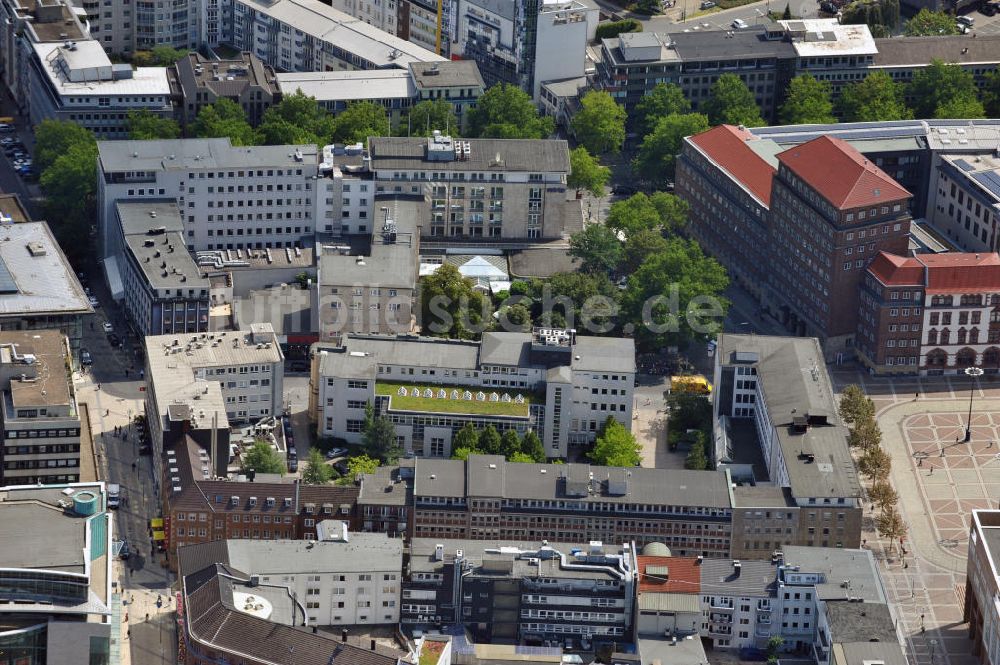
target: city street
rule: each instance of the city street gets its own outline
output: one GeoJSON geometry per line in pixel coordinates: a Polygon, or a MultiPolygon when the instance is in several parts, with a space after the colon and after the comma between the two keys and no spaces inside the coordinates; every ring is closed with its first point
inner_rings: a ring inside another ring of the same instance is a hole
{"type": "MultiPolygon", "coordinates": [[[[727,10],[715,9],[704,11],[699,9],[701,0],[676,0],[676,4],[662,14],[650,17],[642,14],[624,11],[617,5],[606,0],[597,0],[597,4],[605,11],[636,19],[642,22],[644,32],[674,32],[699,29],[720,30],[729,30],[734,19],[741,19],[750,25],[756,24],[764,18],[769,11],[783,11],[786,3],[781,0],[763,0],[727,10]]],[[[817,18],[819,3],[814,0],[788,0],[793,15],[802,18],[817,18]]]]}

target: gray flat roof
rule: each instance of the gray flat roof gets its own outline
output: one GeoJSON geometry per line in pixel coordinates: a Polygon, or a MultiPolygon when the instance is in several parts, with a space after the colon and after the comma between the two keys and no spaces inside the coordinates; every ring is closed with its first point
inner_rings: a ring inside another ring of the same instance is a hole
{"type": "Polygon", "coordinates": [[[414,238],[400,238],[398,242],[390,244],[374,242],[366,256],[348,255],[324,249],[318,260],[319,268],[319,285],[322,290],[331,286],[396,288],[401,289],[415,289],[417,278],[417,244],[414,238]]]}
{"type": "Polygon", "coordinates": [[[50,330],[4,331],[0,333],[0,365],[6,365],[11,376],[9,388],[11,403],[14,407],[29,407],[47,405],[71,405],[70,413],[65,418],[76,416],[75,405],[71,400],[70,379],[65,370],[68,361],[65,337],[59,330],[50,330]],[[9,344],[15,344],[17,355],[33,354],[36,360],[29,366],[23,365],[15,366],[17,362],[9,344]]]}
{"type": "Polygon", "coordinates": [[[292,94],[299,90],[304,94],[316,98],[318,102],[384,99],[409,99],[415,96],[416,88],[408,71],[397,69],[385,69],[383,70],[360,70],[313,72],[296,72],[280,73],[276,75],[277,83],[283,94],[292,94]]]}
{"type": "Polygon", "coordinates": [[[861,489],[856,469],[847,444],[847,430],[842,424],[820,346],[817,339],[759,335],[743,335],[725,334],[719,337],[719,362],[725,365],[736,365],[735,354],[741,352],[756,353],[759,385],[770,420],[776,431],[793,495],[798,498],[811,497],[860,497],[861,489]],[[793,418],[808,415],[826,417],[827,425],[813,424],[800,433],[792,427],[793,418]]]}
{"type": "Polygon", "coordinates": [[[577,336],[572,350],[573,358],[571,364],[572,369],[576,371],[614,371],[632,373],[636,373],[635,354],[635,344],[633,339],[627,338],[584,336],[577,336]]]}
{"type": "Polygon", "coordinates": [[[705,60],[748,58],[794,58],[796,54],[793,44],[785,40],[768,40],[764,38],[764,29],[753,27],[748,29],[731,31],[717,30],[709,30],[671,33],[669,37],[674,43],[674,47],[681,59],[686,62],[705,60]]]}
{"type": "Polygon", "coordinates": [[[45,222],[27,222],[0,226],[0,264],[6,267],[13,282],[13,291],[8,283],[0,294],[0,318],[49,315],[90,314],[93,310],[72,268],[45,222]]]}
{"type": "Polygon", "coordinates": [[[188,251],[182,232],[183,224],[177,204],[172,202],[117,202],[116,208],[125,236],[125,244],[151,287],[157,289],[166,288],[206,290],[206,298],[209,283],[188,251]]]}
{"type": "Polygon", "coordinates": [[[877,643],[867,642],[846,643],[834,642],[831,651],[831,662],[835,665],[869,665],[873,662],[880,662],[884,665],[908,665],[909,662],[898,643],[886,642],[877,643]]]}
{"type": "Polygon", "coordinates": [[[782,548],[787,575],[796,573],[788,570],[788,566],[799,566],[799,573],[821,573],[826,581],[816,585],[818,597],[825,600],[845,600],[849,597],[861,598],[865,602],[882,603],[886,602],[884,592],[871,550],[797,546],[787,545],[782,548]],[[842,586],[843,582],[850,580],[850,587],[842,586]]]}
{"type": "Polygon", "coordinates": [[[58,507],[34,500],[14,501],[0,502],[0,528],[4,543],[0,550],[0,567],[9,568],[42,569],[81,574],[86,573],[86,521],[83,517],[64,511],[58,507]]]}
{"type": "Polygon", "coordinates": [[[420,89],[426,89],[450,87],[461,87],[484,88],[485,84],[475,60],[458,60],[458,61],[410,63],[409,68],[415,85],[420,89]]]}
{"type": "Polygon", "coordinates": [[[470,341],[448,340],[433,337],[368,335],[348,335],[346,343],[349,352],[363,352],[371,354],[379,364],[384,364],[446,368],[473,369],[478,368],[479,343],[470,341]]]}
{"type": "Polygon", "coordinates": [[[229,168],[274,168],[299,167],[319,164],[319,153],[316,145],[294,145],[233,147],[228,137],[214,138],[167,139],[140,141],[98,141],[99,161],[104,172],[132,171],[187,170],[215,170],[229,168]]]}
{"type": "Polygon", "coordinates": [[[911,37],[885,38],[875,40],[877,53],[874,57],[874,68],[889,68],[898,66],[911,67],[926,67],[934,59],[939,59],[948,63],[965,64],[988,63],[992,64],[1000,63],[1000,35],[990,35],[979,33],[974,40],[965,35],[960,35],[929,37],[911,37]]]}
{"type": "Polygon", "coordinates": [[[700,574],[700,595],[711,595],[769,597],[777,587],[777,567],[768,561],[748,560],[741,560],[738,575],[733,560],[729,559],[705,559],[699,564],[700,574]]]}
{"type": "Polygon", "coordinates": [[[351,532],[347,542],[330,541],[280,540],[256,540],[232,539],[226,541],[229,565],[249,574],[299,574],[306,573],[390,571],[402,569],[402,540],[379,533],[351,532]]]}
{"type": "Polygon", "coordinates": [[[451,161],[428,161],[425,157],[428,139],[420,137],[373,137],[368,140],[372,170],[399,169],[423,169],[469,171],[474,170],[482,171],[569,172],[569,156],[568,145],[565,140],[535,139],[460,139],[470,144],[470,153],[467,159],[451,161]],[[500,155],[500,166],[496,162],[496,155],[500,155]]]}
{"type": "Polygon", "coordinates": [[[881,603],[853,603],[845,601],[826,602],[826,612],[832,643],[865,643],[878,642],[895,644],[898,649],[898,644],[894,622],[887,606],[881,603]]]}
{"type": "Polygon", "coordinates": [[[532,335],[528,332],[487,332],[482,335],[482,339],[479,356],[480,362],[484,365],[529,366],[532,335]]]}

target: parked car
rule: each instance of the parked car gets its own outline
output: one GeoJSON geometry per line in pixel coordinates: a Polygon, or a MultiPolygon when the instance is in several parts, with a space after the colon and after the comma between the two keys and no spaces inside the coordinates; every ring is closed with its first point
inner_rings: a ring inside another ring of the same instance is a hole
{"type": "Polygon", "coordinates": [[[0,123],[0,133],[11,133],[17,130],[14,125],[7,123],[0,123]]]}
{"type": "Polygon", "coordinates": [[[997,14],[998,10],[997,5],[989,2],[983,2],[979,8],[979,12],[987,16],[993,16],[997,14]]]}
{"type": "Polygon", "coordinates": [[[290,458],[287,463],[289,472],[297,472],[298,466],[298,460],[295,458],[290,458]]]}
{"type": "Polygon", "coordinates": [[[81,348],[79,353],[80,361],[81,365],[85,366],[89,366],[93,364],[93,359],[90,353],[87,349],[81,348]]]}
{"type": "Polygon", "coordinates": [[[956,29],[959,33],[964,35],[969,33],[971,29],[969,25],[964,23],[958,22],[956,24],[956,29]]]}
{"type": "Polygon", "coordinates": [[[347,460],[342,460],[333,464],[334,469],[343,476],[349,473],[349,466],[347,460]]]}
{"type": "Polygon", "coordinates": [[[327,459],[334,459],[346,455],[348,451],[343,448],[334,448],[326,453],[327,459]]]}
{"type": "Polygon", "coordinates": [[[117,347],[121,345],[121,341],[119,337],[113,333],[108,334],[108,340],[112,347],[117,347]]]}
{"type": "Polygon", "coordinates": [[[743,19],[737,18],[731,24],[733,28],[739,30],[747,28],[748,24],[743,19]]]}
{"type": "Polygon", "coordinates": [[[19,141],[14,137],[5,137],[0,140],[0,144],[5,146],[17,143],[19,141]]]}
{"type": "Polygon", "coordinates": [[[716,3],[711,0],[704,0],[700,3],[699,7],[701,10],[705,10],[710,9],[716,7],[716,3]]]}
{"type": "Polygon", "coordinates": [[[32,166],[27,166],[17,170],[19,174],[22,178],[29,179],[33,179],[37,177],[37,173],[32,166]]]}
{"type": "Polygon", "coordinates": [[[107,334],[114,332],[114,328],[110,322],[105,321],[102,325],[103,329],[103,331],[107,334]]]}
{"type": "Polygon", "coordinates": [[[94,295],[90,294],[89,296],[88,294],[88,301],[91,306],[96,308],[100,304],[98,300],[94,295]]]}
{"type": "Polygon", "coordinates": [[[957,16],[956,21],[957,23],[965,25],[971,28],[974,26],[975,20],[973,16],[967,15],[957,16]]]}
{"type": "Polygon", "coordinates": [[[636,188],[631,186],[625,185],[617,185],[612,188],[612,194],[619,195],[631,195],[636,193],[636,188]]]}

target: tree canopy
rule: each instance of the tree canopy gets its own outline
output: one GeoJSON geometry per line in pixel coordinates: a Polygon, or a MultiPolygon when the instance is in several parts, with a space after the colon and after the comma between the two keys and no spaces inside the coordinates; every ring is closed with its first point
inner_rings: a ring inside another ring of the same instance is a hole
{"type": "Polygon", "coordinates": [[[284,96],[280,102],[268,108],[265,112],[258,130],[263,142],[268,145],[302,144],[313,143],[322,145],[329,142],[334,133],[335,122],[333,117],[318,105],[315,99],[298,90],[294,93],[284,96]]]}
{"type": "Polygon", "coordinates": [[[479,99],[475,108],[469,114],[469,135],[476,137],[509,138],[546,138],[554,132],[554,120],[547,116],[540,116],[537,108],[529,95],[517,86],[500,83],[489,88],[479,99]]]}
{"type": "Polygon", "coordinates": [[[606,225],[611,229],[622,232],[627,236],[640,230],[647,230],[658,229],[662,223],[659,211],[646,194],[639,192],[628,198],[617,201],[611,205],[607,215],[606,225]]]}
{"type": "Polygon", "coordinates": [[[257,441],[247,450],[243,453],[242,460],[242,465],[245,470],[252,470],[258,473],[280,474],[284,474],[285,470],[285,463],[281,457],[271,444],[265,441],[257,441]]]}
{"type": "Polygon", "coordinates": [[[766,126],[753,94],[744,82],[735,74],[727,73],[721,75],[712,86],[709,98],[701,105],[700,110],[706,114],[710,123],[714,126],[719,124],[742,125],[748,127],[766,126]]]}
{"type": "Polygon", "coordinates": [[[187,54],[189,50],[183,49],[175,49],[169,46],[162,45],[154,47],[151,51],[136,51],[132,57],[132,64],[138,67],[168,67],[187,54]]]}
{"type": "Polygon", "coordinates": [[[914,103],[915,114],[919,118],[954,117],[951,112],[973,112],[972,117],[984,117],[984,112],[977,96],[977,91],[972,72],[963,69],[960,65],[946,63],[939,59],[932,59],[929,65],[916,71],[909,85],[908,92],[914,103]]]}
{"type": "Polygon", "coordinates": [[[620,151],[625,139],[625,123],[627,115],[623,107],[614,100],[608,92],[591,90],[584,95],[580,101],[580,107],[571,120],[571,128],[576,138],[592,154],[616,153],[620,151]]]}
{"type": "Polygon", "coordinates": [[[638,131],[643,135],[651,133],[661,118],[674,114],[688,114],[691,109],[690,101],[686,99],[681,88],[675,84],[659,83],[653,89],[646,93],[634,108],[633,113],[633,121],[638,131]]]}
{"type": "Polygon", "coordinates": [[[35,155],[36,165],[40,172],[40,185],[45,195],[44,211],[55,237],[70,260],[75,262],[85,257],[90,251],[89,228],[96,215],[96,179],[97,147],[95,138],[91,132],[69,121],[44,120],[35,127],[36,148],[35,155]]]}
{"type": "Polygon", "coordinates": [[[659,119],[654,129],[644,137],[633,166],[640,178],[657,186],[664,186],[674,176],[675,156],[679,153],[683,137],[703,132],[709,128],[709,120],[705,115],[698,113],[689,114],[672,114],[659,119]]]}
{"type": "Polygon", "coordinates": [[[601,165],[597,159],[593,157],[585,146],[581,145],[570,152],[570,160],[571,170],[567,180],[568,185],[578,190],[586,189],[597,197],[603,197],[605,193],[605,187],[611,176],[610,168],[601,165]]]}
{"type": "Polygon", "coordinates": [[[779,114],[781,124],[827,124],[836,122],[833,112],[833,105],[831,101],[831,91],[829,83],[825,81],[818,81],[810,75],[801,75],[792,79],[789,85],[786,100],[782,105],[779,114]]]}
{"type": "Polygon", "coordinates": [[[128,117],[129,139],[136,140],[171,139],[179,138],[181,133],[180,127],[176,121],[171,118],[165,118],[154,114],[148,110],[129,111],[128,117]]]}
{"type": "Polygon", "coordinates": [[[838,107],[844,122],[865,122],[899,120],[909,119],[913,117],[912,111],[905,104],[903,87],[896,83],[885,71],[877,70],[866,76],[865,80],[843,87],[838,100],[838,107]]]}
{"type": "Polygon", "coordinates": [[[362,436],[362,442],[367,455],[381,462],[394,462],[402,452],[398,442],[394,424],[388,417],[381,415],[376,416],[371,403],[367,403],[362,436]]]}
{"type": "Polygon", "coordinates": [[[303,482],[307,484],[324,484],[330,481],[333,475],[333,470],[326,462],[320,450],[315,447],[311,447],[307,459],[307,464],[302,474],[303,482]]]}
{"type": "Polygon", "coordinates": [[[1000,70],[995,69],[985,73],[983,78],[982,99],[985,109],[990,118],[1000,117],[1000,70]]]}
{"type": "Polygon", "coordinates": [[[373,136],[378,137],[390,135],[390,125],[386,109],[381,105],[368,101],[351,102],[347,108],[334,118],[332,134],[330,136],[331,142],[351,144],[359,143],[367,143],[368,138],[373,136]]]}
{"type": "Polygon", "coordinates": [[[597,274],[607,274],[615,272],[623,257],[623,246],[614,230],[602,224],[590,224],[585,226],[583,230],[570,237],[570,255],[581,260],[581,270],[588,273],[597,274]]]}
{"type": "Polygon", "coordinates": [[[641,460],[641,447],[632,433],[610,415],[603,425],[589,454],[590,459],[597,465],[606,466],[629,467],[637,466],[641,460]]]}
{"type": "Polygon", "coordinates": [[[900,17],[900,7],[899,0],[855,0],[841,9],[841,24],[867,24],[873,35],[877,37],[889,37],[899,23],[900,17]]]}
{"type": "Polygon", "coordinates": [[[460,135],[460,126],[452,104],[444,99],[422,100],[410,108],[405,119],[401,120],[397,133],[401,135],[414,136],[431,136],[435,129],[454,137],[460,135]]]}
{"type": "Polygon", "coordinates": [[[908,36],[930,36],[953,35],[958,34],[955,18],[945,11],[935,12],[923,7],[918,13],[904,24],[904,33],[908,36]]]}
{"type": "Polygon", "coordinates": [[[96,144],[96,140],[93,134],[87,129],[73,122],[47,119],[42,121],[34,127],[35,141],[35,149],[34,162],[39,171],[44,171],[73,145],[80,144],[96,144]]]}
{"type": "Polygon", "coordinates": [[[489,325],[491,312],[489,301],[482,292],[474,288],[472,280],[461,275],[457,268],[450,264],[444,264],[433,274],[422,278],[420,282],[421,326],[424,333],[432,336],[447,337],[458,339],[476,339],[489,325]]]}
{"type": "Polygon", "coordinates": [[[233,146],[248,146],[260,144],[260,137],[247,120],[244,110],[235,102],[226,98],[220,98],[215,102],[202,108],[191,128],[193,135],[200,138],[212,138],[229,137],[233,146]]]}

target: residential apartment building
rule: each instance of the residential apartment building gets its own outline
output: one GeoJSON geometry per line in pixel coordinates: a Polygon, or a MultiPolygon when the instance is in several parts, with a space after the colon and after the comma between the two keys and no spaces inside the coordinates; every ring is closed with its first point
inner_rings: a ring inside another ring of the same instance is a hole
{"type": "Polygon", "coordinates": [[[635,615],[634,602],[637,577],[635,554],[629,542],[617,547],[597,541],[576,545],[549,542],[531,543],[499,539],[499,547],[476,540],[415,538],[411,543],[408,574],[404,583],[400,623],[411,630],[461,622],[477,642],[517,643],[538,646],[570,646],[588,651],[600,645],[630,639],[635,615]]]}
{"type": "Polygon", "coordinates": [[[458,538],[475,540],[550,539],[566,542],[635,542],[641,546],[650,542],[662,542],[682,556],[728,557],[730,542],[731,504],[725,472],[600,467],[583,464],[508,464],[502,456],[472,455],[468,461],[416,458],[413,491],[413,538],[458,538]]]}
{"type": "MultiPolygon", "coordinates": [[[[435,62],[411,62],[408,68],[417,94],[414,102],[444,100],[451,105],[463,129],[467,127],[469,114],[487,87],[476,62],[468,60],[456,60],[441,63],[435,62]]],[[[450,128],[444,127],[443,132],[448,133],[450,128]]],[[[417,131],[415,127],[410,131],[417,131]]]]}
{"type": "Polygon", "coordinates": [[[209,382],[218,385],[225,408],[223,415],[231,422],[246,422],[281,413],[284,405],[282,389],[284,369],[284,357],[270,323],[256,323],[247,331],[219,332],[188,335],[168,334],[145,337],[146,361],[146,376],[149,386],[147,401],[154,398],[165,405],[173,401],[173,391],[188,385],[193,381],[200,382],[206,389],[209,382]]]}
{"type": "Polygon", "coordinates": [[[379,467],[373,474],[365,474],[358,479],[357,524],[359,530],[386,533],[393,537],[411,532],[410,517],[413,513],[410,509],[413,503],[412,492],[413,462],[405,459],[400,461],[400,466],[392,467],[379,467]]]}
{"type": "Polygon", "coordinates": [[[429,218],[419,221],[424,236],[435,239],[534,240],[560,238],[582,225],[582,211],[579,200],[568,196],[566,181],[569,171],[569,154],[566,142],[561,140],[454,139],[436,130],[431,138],[407,137],[373,137],[369,139],[368,150],[377,193],[422,196],[430,202],[429,218]]]}
{"type": "Polygon", "coordinates": [[[98,192],[99,238],[102,250],[107,258],[116,202],[133,200],[175,200],[182,214],[186,247],[190,252],[225,249],[258,250],[311,245],[314,240],[316,207],[315,177],[319,171],[316,145],[235,147],[227,138],[141,141],[107,141],[98,143],[98,192]]]}
{"type": "Polygon", "coordinates": [[[203,34],[203,41],[210,46],[226,44],[243,51],[251,52],[276,70],[291,71],[365,70],[397,67],[406,68],[410,62],[442,62],[446,59],[429,50],[391,34],[327,5],[299,0],[235,0],[232,4],[232,20],[219,21],[218,41],[208,41],[211,33],[203,34]]]}
{"type": "Polygon", "coordinates": [[[0,329],[7,331],[24,331],[57,330],[68,338],[74,361],[82,339],[84,319],[94,312],[75,273],[46,222],[23,222],[3,225],[4,242],[0,243],[0,306],[0,329]]]}
{"type": "Polygon", "coordinates": [[[139,337],[164,334],[186,334],[207,332],[209,327],[209,282],[187,250],[184,235],[184,226],[177,205],[172,201],[133,201],[116,203],[114,211],[118,233],[111,237],[116,247],[105,260],[105,270],[109,278],[112,297],[123,302],[127,319],[139,337]]]}
{"type": "Polygon", "coordinates": [[[858,334],[859,359],[877,373],[901,373],[930,375],[959,374],[967,367],[980,366],[989,374],[1000,371],[1000,259],[995,252],[981,254],[963,253],[917,254],[909,257],[881,254],[869,266],[861,292],[861,318],[858,334]]]}
{"type": "Polygon", "coordinates": [[[3,444],[0,454],[0,482],[11,485],[74,483],[80,479],[80,416],[73,384],[65,369],[72,364],[71,350],[64,335],[54,330],[28,331],[5,331],[0,334],[0,388],[3,400],[0,416],[2,420],[3,444]]]}
{"type": "Polygon", "coordinates": [[[176,108],[176,114],[183,128],[193,123],[202,109],[223,98],[233,101],[242,108],[250,124],[256,126],[261,122],[264,112],[281,96],[274,69],[252,53],[244,52],[237,59],[211,60],[196,52],[190,52],[167,69],[176,108]]]}
{"type": "MultiPolygon", "coordinates": [[[[305,625],[322,626],[398,624],[403,566],[403,546],[401,540],[378,533],[351,533],[346,522],[330,519],[318,523],[319,537],[307,540],[277,539],[273,540],[229,539],[221,542],[222,556],[217,562],[255,577],[263,587],[285,588],[290,596],[296,598],[305,611],[305,625]]],[[[208,542],[187,547],[218,552],[220,543],[208,542]]],[[[185,548],[180,555],[182,561],[189,556],[185,548]]]]}
{"type": "Polygon", "coordinates": [[[1000,510],[973,510],[971,518],[964,613],[963,620],[969,624],[968,630],[973,652],[983,665],[997,665],[1000,661],[1000,586],[1000,510]]]}
{"type": "Polygon", "coordinates": [[[848,143],[825,134],[781,151],[741,129],[721,126],[686,140],[677,167],[677,192],[692,205],[690,232],[708,249],[760,298],[760,304],[795,334],[819,336],[830,357],[853,353],[858,317],[858,289],[866,266],[879,251],[906,253],[908,242],[910,193],[848,143]],[[732,210],[735,232],[725,241],[716,219],[732,210]],[[749,248],[736,245],[733,237],[750,238],[749,248]],[[762,274],[763,265],[774,265],[775,269],[762,274]]]}
{"type": "Polygon", "coordinates": [[[714,462],[728,469],[732,477],[741,484],[757,486],[746,492],[734,487],[733,531],[733,556],[764,558],[791,545],[854,548],[861,546],[861,488],[847,443],[847,430],[839,419],[837,403],[824,363],[822,350],[817,339],[725,334],[720,336],[715,358],[714,384],[719,388],[713,402],[715,429],[714,462]],[[766,492],[762,486],[774,487],[766,492]]]}
{"type": "Polygon", "coordinates": [[[114,521],[105,510],[106,499],[103,483],[63,483],[59,484],[0,487],[0,530],[4,535],[4,545],[0,550],[0,583],[5,601],[0,609],[0,641],[3,645],[3,656],[8,662],[23,665],[74,665],[82,662],[108,662],[120,637],[119,594],[112,571],[112,543],[115,538],[114,521]]]}
{"type": "Polygon", "coordinates": [[[631,430],[635,370],[633,340],[579,336],[573,331],[538,329],[532,333],[484,333],[481,342],[410,336],[347,335],[338,346],[318,351],[318,379],[314,384],[311,408],[320,436],[335,436],[353,443],[360,442],[365,403],[371,402],[377,412],[391,418],[404,449],[417,455],[446,457],[452,454],[452,437],[468,422],[479,428],[491,425],[501,432],[512,428],[521,435],[530,430],[538,433],[548,457],[565,457],[569,446],[590,443],[609,415],[631,430]]]}
{"type": "MultiPolygon", "coordinates": [[[[196,665],[210,665],[220,662],[240,662],[249,665],[268,665],[277,662],[287,665],[311,665],[320,662],[330,665],[400,665],[405,654],[373,645],[368,649],[336,639],[328,634],[302,629],[311,624],[303,602],[290,586],[277,579],[265,583],[260,576],[224,563],[232,550],[242,551],[233,558],[242,563],[256,564],[259,552],[276,543],[218,541],[202,545],[182,548],[180,555],[179,591],[177,595],[178,641],[186,662],[196,665]]],[[[315,543],[313,548],[320,548],[325,544],[315,543]]]]}

